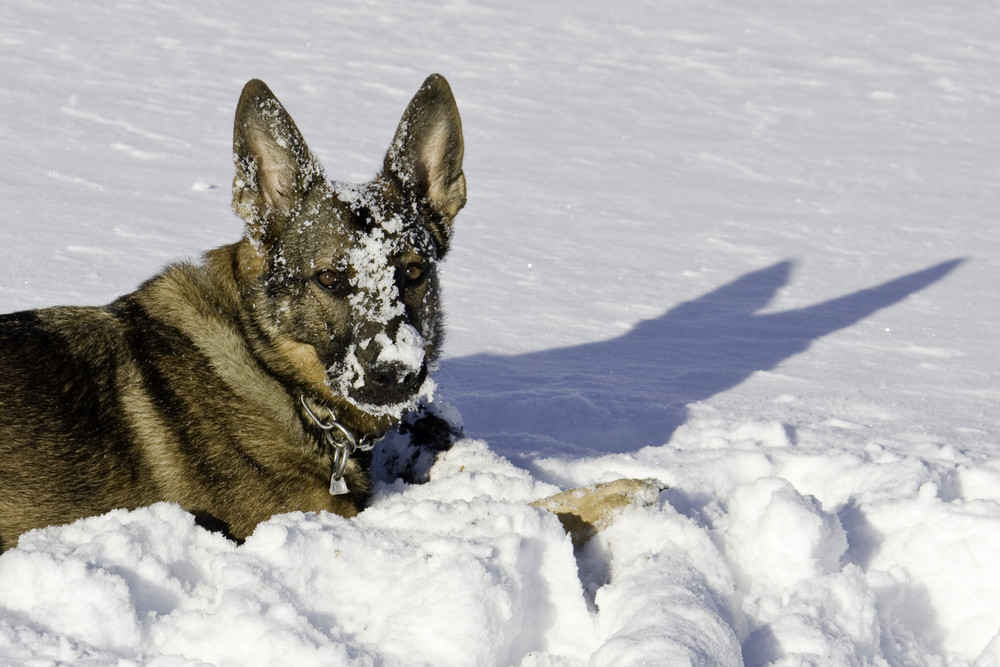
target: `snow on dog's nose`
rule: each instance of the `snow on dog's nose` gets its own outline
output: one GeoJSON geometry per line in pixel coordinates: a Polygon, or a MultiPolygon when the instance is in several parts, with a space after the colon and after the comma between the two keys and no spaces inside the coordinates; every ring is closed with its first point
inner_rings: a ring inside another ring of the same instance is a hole
{"type": "Polygon", "coordinates": [[[425,355],[424,348],[425,342],[422,336],[408,323],[400,323],[394,340],[383,332],[379,332],[372,341],[379,351],[373,363],[368,369],[366,375],[368,382],[374,385],[373,389],[390,393],[405,392],[410,395],[418,389],[421,378],[425,355]]]}
{"type": "Polygon", "coordinates": [[[367,412],[374,414],[390,414],[399,415],[420,397],[427,397],[433,393],[434,383],[429,379],[425,355],[426,341],[414,327],[405,322],[399,322],[393,337],[383,330],[360,340],[350,350],[344,369],[338,379],[343,395],[367,412]]]}

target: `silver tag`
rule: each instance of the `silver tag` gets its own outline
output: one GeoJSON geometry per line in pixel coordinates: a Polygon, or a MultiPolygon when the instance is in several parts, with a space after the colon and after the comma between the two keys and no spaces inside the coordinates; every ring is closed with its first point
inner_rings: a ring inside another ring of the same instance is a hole
{"type": "Polygon", "coordinates": [[[329,491],[330,495],[342,495],[348,493],[348,487],[343,477],[331,476],[329,491]]]}

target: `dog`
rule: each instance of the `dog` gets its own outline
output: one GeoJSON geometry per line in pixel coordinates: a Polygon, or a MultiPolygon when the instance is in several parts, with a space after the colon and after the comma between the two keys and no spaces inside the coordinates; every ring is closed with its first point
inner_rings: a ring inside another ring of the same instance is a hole
{"type": "MultiPolygon", "coordinates": [[[[435,388],[431,378],[443,341],[438,265],[448,252],[455,218],[467,201],[461,119],[450,86],[441,75],[430,75],[408,105],[375,179],[361,184],[330,182],[289,114],[263,81],[252,80],[245,85],[235,114],[233,208],[246,224],[242,240],[207,252],[200,264],[176,263],[128,294],[103,307],[58,307],[0,315],[0,552],[13,547],[24,532],[122,508],[131,509],[162,501],[175,502],[193,514],[200,525],[240,542],[272,515],[292,511],[327,511],[350,517],[360,512],[370,500],[371,448],[390,428],[409,438],[394,474],[414,476],[413,465],[449,448],[461,431],[425,408],[435,388]]],[[[622,480],[561,493],[531,504],[558,516],[577,549],[627,508],[653,504],[664,486],[655,480],[622,480]]]]}
{"type": "Polygon", "coordinates": [[[23,532],[121,508],[135,508],[161,501],[177,502],[206,526],[241,541],[271,515],[296,510],[355,515],[368,503],[371,444],[434,390],[430,376],[442,344],[438,265],[448,252],[455,218],[466,202],[461,119],[450,86],[441,75],[430,75],[408,105],[375,179],[359,184],[329,181],[288,112],[264,83],[255,79],[245,85],[235,113],[233,208],[246,224],[243,239],[207,252],[200,263],[174,263],[134,291],[103,307],[55,307],[0,316],[0,551],[13,547],[23,532]]]}

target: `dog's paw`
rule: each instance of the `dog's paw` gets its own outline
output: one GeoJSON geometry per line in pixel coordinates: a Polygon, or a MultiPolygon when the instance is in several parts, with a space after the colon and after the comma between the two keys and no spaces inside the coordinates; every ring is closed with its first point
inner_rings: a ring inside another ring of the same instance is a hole
{"type": "Polygon", "coordinates": [[[404,416],[397,430],[387,435],[376,447],[372,470],[377,480],[390,483],[398,479],[408,484],[422,484],[428,481],[431,469],[439,454],[450,449],[456,441],[465,436],[461,428],[448,418],[431,412],[425,405],[404,416]]]}
{"type": "Polygon", "coordinates": [[[571,489],[531,503],[532,506],[552,512],[559,518],[565,529],[571,536],[575,548],[579,548],[598,532],[608,527],[626,508],[648,506],[656,503],[660,494],[667,486],[656,479],[620,479],[614,481],[581,488],[571,489]]]}
{"type": "Polygon", "coordinates": [[[409,435],[411,443],[416,447],[423,449],[429,449],[436,452],[446,451],[452,448],[455,441],[463,436],[462,430],[445,419],[422,409],[409,416],[400,426],[400,432],[405,435],[409,435]]]}

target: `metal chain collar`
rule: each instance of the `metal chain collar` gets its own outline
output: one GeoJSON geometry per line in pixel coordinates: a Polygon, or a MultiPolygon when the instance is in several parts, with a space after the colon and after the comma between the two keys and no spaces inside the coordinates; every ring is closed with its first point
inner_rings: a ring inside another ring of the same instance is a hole
{"type": "Polygon", "coordinates": [[[330,447],[332,454],[332,468],[329,492],[333,495],[347,494],[348,490],[344,475],[349,457],[357,451],[368,451],[373,448],[374,443],[362,441],[360,445],[353,434],[337,421],[335,413],[328,409],[330,416],[328,420],[322,420],[307,403],[306,397],[303,393],[300,398],[303,407],[316,426],[322,430],[325,442],[330,447]]]}

